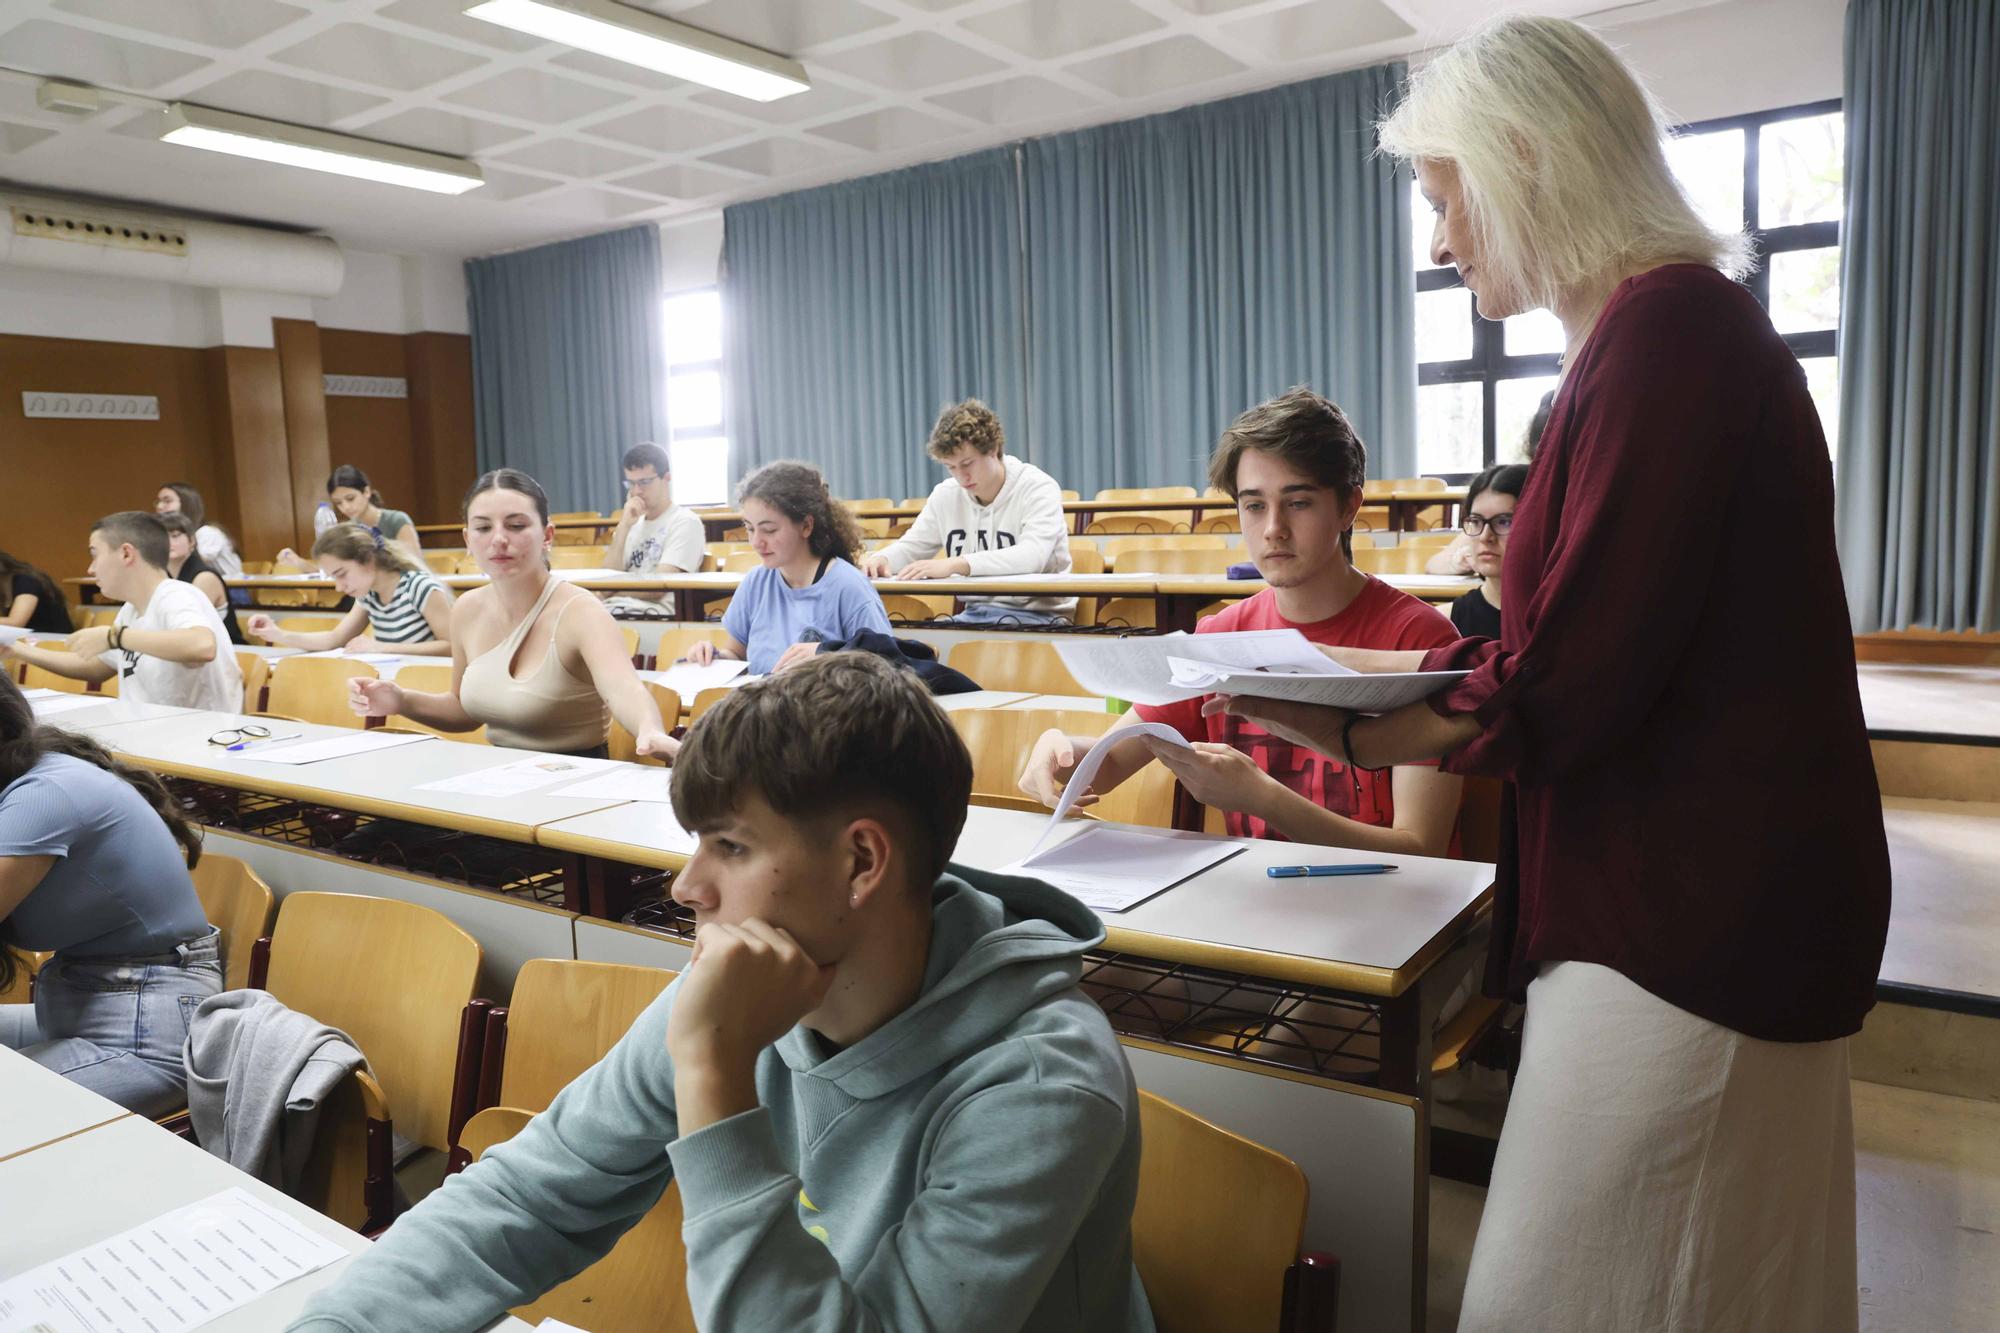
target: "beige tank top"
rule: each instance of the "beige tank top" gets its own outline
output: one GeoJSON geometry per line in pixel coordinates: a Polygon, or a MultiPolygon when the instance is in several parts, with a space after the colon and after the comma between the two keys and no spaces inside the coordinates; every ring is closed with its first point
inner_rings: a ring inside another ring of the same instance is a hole
{"type": "Polygon", "coordinates": [[[589,680],[579,680],[562,665],[557,643],[560,621],[568,605],[556,614],[546,652],[525,678],[516,679],[509,672],[515,653],[562,581],[550,578],[534,606],[501,643],[468,663],[460,681],[460,703],[471,717],[486,725],[491,742],[497,745],[550,752],[579,753],[604,745],[608,735],[605,703],[589,680]]]}

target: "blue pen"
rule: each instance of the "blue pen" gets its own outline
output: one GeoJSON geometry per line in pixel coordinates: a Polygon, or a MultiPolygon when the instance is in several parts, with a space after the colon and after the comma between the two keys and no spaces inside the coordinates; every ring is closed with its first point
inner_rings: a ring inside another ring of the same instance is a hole
{"type": "Polygon", "coordinates": [[[1395,872],[1398,867],[1392,864],[1372,863],[1275,866],[1267,868],[1267,876],[1274,878],[1319,877],[1378,874],[1395,872]]]}

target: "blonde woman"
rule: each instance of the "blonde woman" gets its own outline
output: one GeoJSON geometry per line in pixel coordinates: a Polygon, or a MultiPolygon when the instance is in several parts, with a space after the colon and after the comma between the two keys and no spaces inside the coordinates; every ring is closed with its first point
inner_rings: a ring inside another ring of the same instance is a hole
{"type": "Polygon", "coordinates": [[[249,618],[248,630],[269,642],[316,653],[344,647],[349,653],[384,652],[422,656],[450,656],[453,595],[428,567],[411,557],[399,543],[384,540],[380,533],[353,522],[337,524],[321,533],[312,550],[320,570],[354,606],[332,630],[316,632],[285,631],[281,622],[260,613],[249,618]]]}
{"type": "Polygon", "coordinates": [[[1597,36],[1567,20],[1508,18],[1476,32],[1425,65],[1379,133],[1385,150],[1410,161],[1435,214],[1432,262],[1455,265],[1486,319],[1549,308],[1567,333],[1564,377],[1509,535],[1500,639],[1468,639],[1427,653],[1334,653],[1362,669],[1469,669],[1470,676],[1433,700],[1376,718],[1246,698],[1211,703],[1363,768],[1443,756],[1446,770],[1510,779],[1513,836],[1498,868],[1491,984],[1526,996],[1524,1047],[1461,1306],[1460,1330],[1743,1330],[1836,1333],[1857,1328],[1854,1162],[1846,1042],[1871,1006],[1888,918],[1888,861],[1833,536],[1830,462],[1798,362],[1735,275],[1746,262],[1743,238],[1709,231],[1676,184],[1662,152],[1660,116],[1633,76],[1597,36]],[[1749,576],[1774,550],[1805,551],[1782,598],[1749,576]]]}

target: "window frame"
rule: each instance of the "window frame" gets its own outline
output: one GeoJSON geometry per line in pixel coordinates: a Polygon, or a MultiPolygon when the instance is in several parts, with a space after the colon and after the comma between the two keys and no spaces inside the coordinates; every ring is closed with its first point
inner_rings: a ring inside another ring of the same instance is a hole
{"type": "MultiPolygon", "coordinates": [[[[1842,220],[1767,228],[1761,227],[1761,129],[1767,125],[1843,112],[1842,99],[1835,98],[1680,125],[1671,131],[1677,138],[1740,129],[1744,136],[1744,175],[1741,194],[1744,230],[1752,245],[1756,269],[1742,282],[1768,313],[1770,303],[1770,260],[1777,254],[1839,246],[1842,220]]],[[[1559,374],[1562,360],[1558,354],[1507,355],[1502,322],[1482,319],[1475,311],[1469,315],[1473,323],[1472,356],[1456,361],[1418,362],[1417,387],[1476,382],[1482,385],[1482,466],[1491,467],[1498,455],[1496,428],[1497,386],[1502,380],[1559,374]]],[[[1837,355],[1838,328],[1781,334],[1798,360],[1837,355]]],[[[1416,267],[1415,290],[1418,294],[1462,287],[1455,268],[1416,267]]],[[[1474,473],[1429,473],[1456,484],[1468,482],[1474,473]]]]}

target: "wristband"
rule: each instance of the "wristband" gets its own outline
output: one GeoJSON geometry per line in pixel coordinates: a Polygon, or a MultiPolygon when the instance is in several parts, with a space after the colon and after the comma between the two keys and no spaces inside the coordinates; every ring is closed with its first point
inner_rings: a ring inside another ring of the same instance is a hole
{"type": "Polygon", "coordinates": [[[1353,729],[1363,716],[1358,713],[1351,713],[1342,730],[1342,746],[1349,766],[1362,771],[1375,772],[1383,771],[1380,767],[1372,767],[1361,764],[1356,756],[1353,743],[1353,729]]]}
{"type": "Polygon", "coordinates": [[[111,628],[108,638],[108,647],[114,650],[122,651],[122,639],[125,626],[115,625],[111,628]]]}

